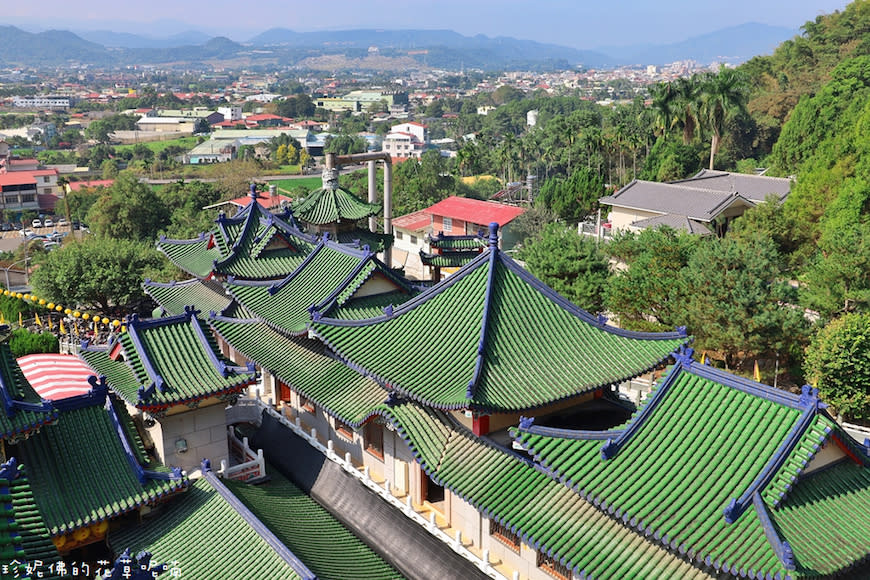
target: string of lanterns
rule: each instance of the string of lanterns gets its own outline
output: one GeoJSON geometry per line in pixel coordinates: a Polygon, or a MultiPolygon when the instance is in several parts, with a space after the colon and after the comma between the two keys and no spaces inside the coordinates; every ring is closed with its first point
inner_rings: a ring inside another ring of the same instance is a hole
{"type": "MultiPolygon", "coordinates": [[[[5,289],[1,292],[3,296],[11,297],[43,307],[50,313],[61,313],[74,320],[81,320],[89,323],[93,323],[95,328],[99,325],[112,331],[126,332],[126,327],[121,320],[117,319],[112,320],[96,313],[83,312],[69,308],[66,308],[62,305],[53,303],[40,298],[33,294],[16,292],[5,289]]],[[[37,324],[40,324],[37,314],[37,324]]]]}

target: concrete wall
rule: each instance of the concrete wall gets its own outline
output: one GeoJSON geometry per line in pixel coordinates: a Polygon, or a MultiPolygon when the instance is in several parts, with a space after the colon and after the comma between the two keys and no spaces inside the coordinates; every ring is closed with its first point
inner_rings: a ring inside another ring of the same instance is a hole
{"type": "Polygon", "coordinates": [[[213,465],[220,465],[220,460],[229,460],[226,424],[225,405],[221,402],[207,406],[200,406],[199,408],[165,416],[157,421],[155,425],[147,430],[155,445],[155,450],[161,462],[167,466],[179,466],[190,474],[198,470],[202,459],[209,458],[213,465]],[[186,441],[187,451],[182,453],[177,452],[176,443],[180,438],[186,441]]]}

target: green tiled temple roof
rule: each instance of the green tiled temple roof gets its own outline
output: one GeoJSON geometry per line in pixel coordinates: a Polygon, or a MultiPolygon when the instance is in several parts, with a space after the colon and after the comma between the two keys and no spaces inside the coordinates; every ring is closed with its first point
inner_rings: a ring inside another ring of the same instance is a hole
{"type": "Polygon", "coordinates": [[[601,509],[670,549],[732,574],[745,573],[752,577],[827,575],[844,571],[870,554],[870,459],[855,445],[845,446],[844,438],[808,387],[800,398],[696,363],[682,355],[645,406],[624,427],[606,432],[583,432],[532,426],[524,421],[514,435],[549,474],[601,509]],[[812,482],[804,491],[801,473],[823,445],[838,442],[860,465],[835,467],[837,474],[848,474],[827,488],[819,484],[835,476],[811,475],[805,479],[812,482]],[[825,533],[820,533],[826,511],[841,518],[835,550],[825,533]]]}
{"type": "Polygon", "coordinates": [[[214,281],[208,281],[195,278],[181,282],[159,283],[146,279],[143,285],[145,292],[153,298],[162,308],[164,312],[171,316],[182,315],[187,307],[194,305],[203,312],[215,312],[222,313],[230,304],[232,300],[224,291],[222,286],[214,281]]]}
{"type": "Polygon", "coordinates": [[[461,267],[480,256],[480,252],[474,251],[461,251],[447,252],[443,254],[431,254],[420,250],[419,254],[422,263],[427,266],[434,267],[461,267]]]}
{"type": "Polygon", "coordinates": [[[710,578],[711,574],[692,565],[606,515],[521,457],[473,436],[441,412],[420,407],[411,402],[389,407],[384,405],[377,411],[395,425],[399,433],[409,445],[426,473],[437,483],[447,488],[490,518],[508,527],[534,548],[554,555],[586,578],[710,578]]]}
{"type": "Polygon", "coordinates": [[[221,250],[214,244],[211,234],[202,233],[199,238],[188,240],[175,240],[162,237],[157,244],[158,249],[168,256],[170,261],[186,272],[201,278],[207,277],[212,271],[214,262],[222,258],[221,250]]]}
{"type": "Polygon", "coordinates": [[[471,235],[449,236],[441,234],[434,236],[430,234],[428,237],[430,248],[439,248],[445,250],[465,250],[484,249],[487,245],[487,239],[485,235],[471,235]]]}
{"type": "Polygon", "coordinates": [[[348,530],[327,511],[274,469],[269,467],[270,481],[260,485],[253,485],[232,481],[227,481],[227,487],[286,545],[322,580],[344,580],[350,578],[362,580],[385,580],[402,577],[397,571],[348,530]]]}
{"type": "Polygon", "coordinates": [[[391,280],[394,286],[399,286],[400,281],[370,253],[354,250],[333,242],[323,239],[299,267],[281,282],[258,282],[231,280],[226,281],[226,288],[237,301],[253,313],[280,331],[292,335],[305,334],[310,318],[309,308],[327,301],[341,304],[348,300],[369,278],[378,273],[391,280]]]}
{"type": "Polygon", "coordinates": [[[361,424],[370,414],[372,408],[386,400],[387,392],[375,382],[357,373],[339,361],[324,354],[322,343],[301,337],[286,337],[259,320],[237,320],[220,317],[210,318],[209,323],[225,341],[238,351],[264,368],[330,414],[355,427],[361,424]]]}
{"type": "Polygon", "coordinates": [[[221,355],[206,325],[189,309],[182,315],[158,319],[140,320],[134,316],[128,322],[128,332],[121,334],[117,342],[101,348],[83,348],[79,355],[98,374],[105,375],[112,389],[132,405],[152,413],[160,413],[173,406],[193,403],[214,396],[230,397],[239,393],[255,380],[254,369],[235,366],[221,355]],[[124,360],[112,360],[117,349],[123,352],[124,360]]]}
{"type": "Polygon", "coordinates": [[[360,199],[349,191],[336,185],[330,187],[324,183],[324,187],[312,191],[304,197],[294,201],[291,205],[292,212],[297,219],[305,223],[320,225],[344,221],[355,221],[367,218],[378,214],[381,208],[381,204],[370,204],[360,199]]]}
{"type": "Polygon", "coordinates": [[[12,443],[27,436],[57,418],[57,412],[48,401],[43,401],[24,376],[7,342],[0,342],[0,439],[12,443]]]}
{"type": "Polygon", "coordinates": [[[193,240],[173,240],[162,237],[156,246],[177,266],[199,278],[205,278],[213,274],[230,275],[248,279],[271,279],[278,278],[293,270],[310,251],[314,244],[314,240],[300,232],[296,226],[267,211],[259,203],[250,203],[231,219],[222,214],[215,221],[216,227],[193,240]]]}
{"type": "Polygon", "coordinates": [[[481,255],[456,273],[411,300],[374,319],[357,321],[336,319],[315,310],[311,329],[348,364],[402,394],[423,404],[442,409],[472,408],[492,412],[509,412],[537,407],[634,377],[660,364],[678,347],[690,340],[682,333],[638,333],[616,329],[582,311],[529,274],[499,250],[493,249],[481,255]],[[426,356],[413,358],[413,354],[424,344],[426,356]]]}
{"type": "Polygon", "coordinates": [[[380,316],[388,306],[396,307],[413,298],[417,293],[416,291],[395,290],[397,291],[365,296],[357,298],[352,298],[340,305],[336,306],[329,310],[328,315],[333,318],[351,320],[360,320],[380,316]]]}
{"type": "Polygon", "coordinates": [[[175,498],[164,512],[139,524],[110,534],[109,543],[117,553],[129,548],[132,554],[147,549],[152,555],[152,563],[175,565],[183,577],[217,580],[235,580],[242,578],[253,580],[299,580],[301,575],[276,552],[206,478],[201,478],[194,483],[187,492],[175,498]]]}
{"type": "Polygon", "coordinates": [[[37,434],[19,444],[16,452],[27,469],[33,494],[47,529],[52,536],[62,534],[109,519],[144,505],[159,502],[188,485],[188,479],[178,472],[173,472],[159,465],[142,465],[136,459],[121,422],[104,385],[88,394],[55,402],[62,410],[57,423],[45,427],[37,434]]]}
{"type": "Polygon", "coordinates": [[[382,252],[392,246],[395,237],[391,234],[375,232],[360,228],[356,228],[348,231],[341,231],[337,233],[338,242],[346,245],[357,246],[361,247],[367,245],[376,253],[382,252]]]}
{"type": "Polygon", "coordinates": [[[3,575],[2,578],[21,577],[36,577],[36,574],[28,576],[23,562],[41,561],[42,565],[37,570],[43,574],[41,578],[57,578],[49,572],[49,567],[61,559],[50,537],[34,500],[24,466],[19,466],[16,459],[12,458],[0,467],[0,514],[3,524],[0,528],[0,565],[10,565],[9,576],[3,575]],[[11,562],[16,560],[23,563],[15,570],[11,562]]]}

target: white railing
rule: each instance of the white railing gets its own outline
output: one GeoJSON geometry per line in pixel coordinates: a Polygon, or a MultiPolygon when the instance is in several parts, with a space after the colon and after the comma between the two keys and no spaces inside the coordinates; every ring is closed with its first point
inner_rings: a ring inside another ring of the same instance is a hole
{"type": "MultiPolygon", "coordinates": [[[[367,466],[361,471],[352,463],[350,452],[341,457],[334,450],[334,443],[330,438],[325,446],[319,441],[316,428],[306,431],[302,426],[298,417],[293,421],[272,407],[271,398],[267,404],[259,400],[240,399],[236,405],[254,405],[259,406],[330,459],[395,508],[447,545],[490,577],[500,580],[509,580],[489,563],[489,550],[484,550],[481,558],[465,547],[462,541],[461,531],[457,529],[456,536],[452,537],[439,528],[436,522],[435,513],[431,511],[428,519],[424,517],[413,508],[411,494],[407,494],[405,502],[391,494],[389,478],[382,485],[372,480],[367,466]]],[[[516,579],[520,576],[515,572],[512,577],[516,579]]]]}
{"type": "Polygon", "coordinates": [[[851,436],[859,442],[863,444],[866,440],[870,439],[870,428],[863,426],[842,422],[841,424],[844,430],[851,436]]]}
{"type": "Polygon", "coordinates": [[[236,436],[232,427],[228,427],[228,436],[231,449],[244,459],[244,461],[236,465],[229,467],[226,460],[221,460],[221,465],[218,475],[224,478],[242,481],[247,481],[255,478],[264,476],[266,472],[263,452],[261,448],[255,452],[248,444],[248,438],[245,437],[241,440],[236,436]]]}

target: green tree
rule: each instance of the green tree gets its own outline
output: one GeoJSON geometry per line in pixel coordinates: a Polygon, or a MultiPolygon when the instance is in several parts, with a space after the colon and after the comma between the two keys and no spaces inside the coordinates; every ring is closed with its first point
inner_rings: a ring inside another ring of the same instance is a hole
{"type": "Polygon", "coordinates": [[[806,351],[806,357],[804,361],[804,371],[810,383],[818,388],[823,399],[845,418],[867,424],[870,420],[870,314],[847,314],[832,321],[816,333],[806,351]]]}
{"type": "Polygon", "coordinates": [[[530,272],[559,293],[587,311],[593,313],[602,312],[604,291],[611,276],[607,259],[592,239],[578,235],[574,229],[560,224],[549,224],[539,237],[524,245],[519,254],[519,258],[524,261],[530,272]]]}
{"type": "Polygon", "coordinates": [[[684,271],[701,240],[698,236],[677,232],[669,227],[647,228],[639,233],[619,233],[604,249],[614,258],[624,263],[628,267],[618,271],[606,289],[606,308],[618,317],[621,326],[630,330],[651,331],[673,330],[677,326],[685,324],[685,309],[690,289],[687,285],[684,271]]]}
{"type": "Polygon", "coordinates": [[[542,204],[566,220],[576,220],[581,219],[593,213],[598,208],[598,201],[605,193],[604,180],[595,172],[585,167],[575,168],[569,178],[553,177],[546,181],[541,187],[536,203],[542,204]]]}
{"type": "Polygon", "coordinates": [[[138,241],[153,242],[168,219],[169,211],[150,186],[139,181],[134,175],[125,172],[121,174],[112,186],[100,197],[89,210],[87,218],[91,231],[99,236],[138,241]]]}
{"type": "Polygon", "coordinates": [[[212,184],[199,181],[186,182],[181,180],[162,187],[157,194],[163,205],[171,211],[169,222],[163,232],[167,237],[177,239],[187,239],[195,237],[200,233],[212,229],[215,216],[214,211],[202,209],[217,202],[219,198],[219,192],[212,184]]]}
{"type": "Polygon", "coordinates": [[[32,332],[25,328],[19,328],[13,331],[9,339],[9,345],[13,355],[17,358],[31,354],[46,353],[59,353],[59,341],[57,337],[50,332],[32,332]]]}
{"type": "Polygon", "coordinates": [[[163,261],[159,253],[151,247],[134,241],[108,238],[87,237],[80,243],[64,245],[61,249],[48,253],[30,278],[35,293],[47,300],[67,304],[74,304],[81,309],[94,309],[118,318],[136,310],[149,301],[142,288],[142,279],[161,266],[163,261]]]}
{"type": "Polygon", "coordinates": [[[740,73],[732,69],[724,68],[716,75],[709,75],[702,78],[699,116],[711,135],[711,141],[709,165],[710,170],[714,170],[714,158],[719,151],[722,137],[726,127],[726,121],[736,114],[745,112],[746,100],[745,83],[740,73]]]}
{"type": "Polygon", "coordinates": [[[685,284],[690,290],[686,304],[686,319],[690,332],[696,336],[696,349],[716,351],[723,355],[727,368],[742,369],[746,361],[762,355],[784,354],[788,356],[796,354],[806,326],[802,309],[796,308],[795,291],[783,278],[781,259],[772,240],[759,236],[742,239],[706,239],[693,254],[684,273],[685,284]]]}

